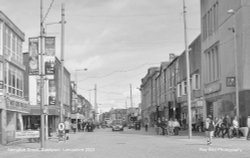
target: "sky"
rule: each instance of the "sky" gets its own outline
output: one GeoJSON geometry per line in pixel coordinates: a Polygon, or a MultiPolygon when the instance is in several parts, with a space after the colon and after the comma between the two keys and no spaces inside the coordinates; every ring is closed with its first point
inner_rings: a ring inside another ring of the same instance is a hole
{"type": "MultiPolygon", "coordinates": [[[[51,3],[52,4],[45,20],[46,31],[47,35],[56,37],[56,54],[60,59],[60,49],[61,27],[59,23],[61,19],[61,6],[63,2],[65,6],[65,17],[66,21],[65,28],[65,66],[71,74],[71,80],[75,81],[77,74],[78,92],[94,105],[94,86],[97,85],[97,103],[100,112],[108,111],[112,108],[122,108],[131,107],[130,100],[130,83],[132,86],[132,93],[133,107],[137,107],[141,101],[139,88],[141,84],[141,80],[147,73],[148,68],[153,67],[159,67],[161,63],[169,60],[169,53],[173,53],[179,56],[184,50],[183,0],[44,0],[44,16],[48,9],[51,3]],[[53,25],[50,23],[58,23],[53,25]],[[85,67],[88,71],[84,71],[85,67]]],[[[0,0],[0,10],[6,14],[25,34],[25,41],[23,44],[23,51],[28,52],[28,38],[39,36],[40,28],[40,0],[0,0]]],[[[187,23],[188,43],[190,44],[200,33],[200,0],[186,0],[187,14],[187,23]]]]}

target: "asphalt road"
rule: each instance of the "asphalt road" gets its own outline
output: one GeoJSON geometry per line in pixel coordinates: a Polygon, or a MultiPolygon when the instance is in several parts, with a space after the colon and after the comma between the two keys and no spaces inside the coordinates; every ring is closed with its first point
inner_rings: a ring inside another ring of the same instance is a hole
{"type": "Polygon", "coordinates": [[[250,158],[250,142],[242,139],[214,139],[213,145],[209,146],[206,145],[206,139],[201,136],[194,137],[190,140],[185,136],[166,136],[145,134],[145,132],[125,129],[125,132],[112,132],[111,129],[99,129],[94,132],[86,133],[88,132],[74,134],[70,134],[70,140],[58,143],[55,139],[48,140],[44,149],[40,149],[40,143],[18,143],[7,146],[0,146],[0,158],[59,158],[63,157],[70,158],[139,158],[191,158],[204,158],[217,157],[236,158],[234,157],[246,158],[250,158]]]}

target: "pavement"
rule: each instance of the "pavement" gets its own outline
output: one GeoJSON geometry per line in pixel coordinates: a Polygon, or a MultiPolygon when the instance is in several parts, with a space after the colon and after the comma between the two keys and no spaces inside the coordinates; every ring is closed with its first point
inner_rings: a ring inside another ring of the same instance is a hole
{"type": "Polygon", "coordinates": [[[71,133],[69,134],[70,138],[67,142],[58,142],[55,134],[51,139],[47,140],[43,149],[40,148],[40,143],[30,143],[24,140],[4,146],[0,145],[0,157],[16,158],[51,157],[55,158],[66,157],[73,157],[100,158],[98,157],[109,158],[117,157],[121,158],[134,157],[144,158],[151,157],[158,158],[167,157],[178,158],[189,157],[196,158],[203,157],[201,158],[212,157],[225,157],[229,158],[234,157],[244,157],[249,158],[250,152],[250,142],[245,139],[237,139],[239,138],[227,139],[217,138],[213,139],[213,145],[209,146],[206,145],[206,139],[203,133],[194,132],[192,138],[193,139],[188,139],[188,131],[180,131],[180,135],[176,136],[170,136],[156,135],[156,132],[154,128],[149,128],[148,133],[144,129],[138,130],[124,128],[126,129],[122,132],[114,132],[109,128],[104,129],[97,129],[93,132],[79,132],[75,134],[71,133]]]}

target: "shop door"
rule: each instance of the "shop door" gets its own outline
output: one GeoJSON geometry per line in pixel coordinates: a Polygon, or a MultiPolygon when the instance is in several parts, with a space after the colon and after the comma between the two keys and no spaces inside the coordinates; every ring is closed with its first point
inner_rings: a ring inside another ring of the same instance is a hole
{"type": "Polygon", "coordinates": [[[206,112],[207,116],[210,115],[208,114],[213,115],[213,110],[214,112],[213,107],[213,102],[209,102],[207,101],[206,103],[207,107],[206,105],[207,110],[207,114],[206,112]]]}

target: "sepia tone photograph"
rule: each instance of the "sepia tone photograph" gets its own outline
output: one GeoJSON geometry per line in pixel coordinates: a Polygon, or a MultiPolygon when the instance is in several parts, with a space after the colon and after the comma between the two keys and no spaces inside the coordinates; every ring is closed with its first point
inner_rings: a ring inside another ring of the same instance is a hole
{"type": "Polygon", "coordinates": [[[124,158],[212,158],[217,157],[238,158],[250,158],[250,15],[250,0],[0,0],[0,158],[124,158]]]}

